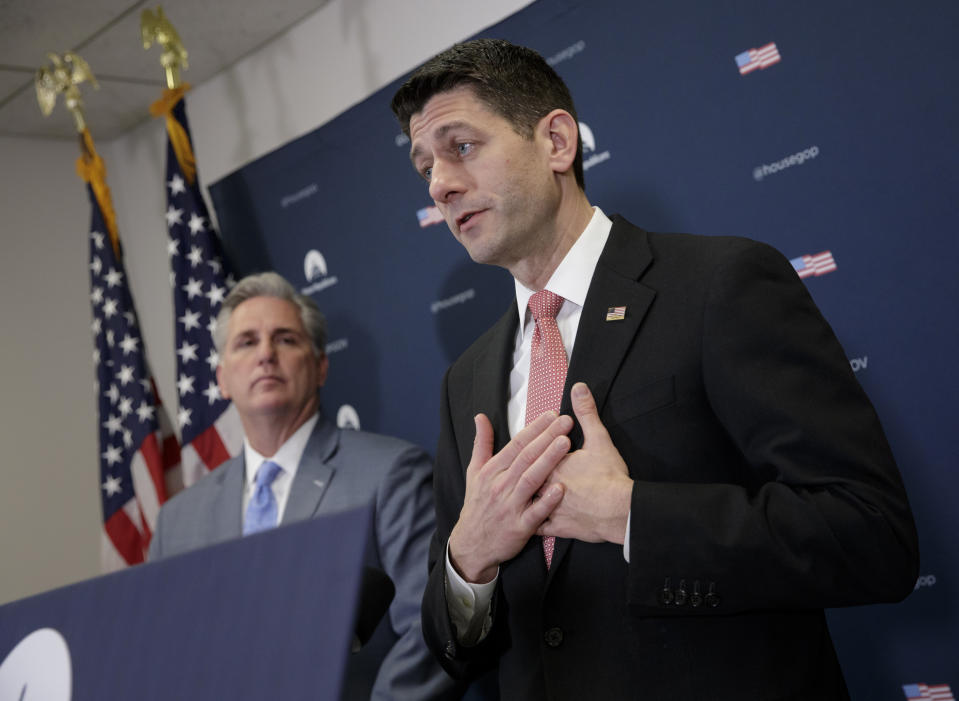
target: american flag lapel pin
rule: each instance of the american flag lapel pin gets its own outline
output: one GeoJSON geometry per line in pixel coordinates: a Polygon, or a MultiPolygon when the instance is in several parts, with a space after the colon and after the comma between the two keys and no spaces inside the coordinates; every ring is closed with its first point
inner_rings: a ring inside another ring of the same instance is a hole
{"type": "Polygon", "coordinates": [[[605,319],[607,322],[625,320],[626,306],[609,307],[605,319]]]}

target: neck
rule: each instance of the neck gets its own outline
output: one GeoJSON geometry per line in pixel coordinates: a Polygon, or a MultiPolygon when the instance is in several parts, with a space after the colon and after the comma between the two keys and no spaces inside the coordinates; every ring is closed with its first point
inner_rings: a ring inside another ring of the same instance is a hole
{"type": "Polygon", "coordinates": [[[592,207],[583,191],[574,182],[561,199],[553,220],[550,232],[537,248],[508,268],[513,277],[529,289],[536,290],[543,289],[550,278],[585,229],[593,215],[592,207]]]}
{"type": "Polygon", "coordinates": [[[268,458],[274,456],[285,442],[318,411],[318,401],[312,401],[303,407],[295,414],[264,414],[241,416],[241,420],[247,440],[252,448],[258,453],[268,458]]]}

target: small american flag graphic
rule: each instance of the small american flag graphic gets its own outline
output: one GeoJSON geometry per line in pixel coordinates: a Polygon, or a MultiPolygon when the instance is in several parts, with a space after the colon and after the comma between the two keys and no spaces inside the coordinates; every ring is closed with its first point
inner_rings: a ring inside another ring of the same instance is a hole
{"type": "Polygon", "coordinates": [[[437,206],[428,206],[417,211],[417,216],[421,229],[432,225],[443,223],[445,221],[443,216],[437,206]]]}
{"type": "Polygon", "coordinates": [[[608,309],[605,321],[615,321],[624,320],[626,311],[626,306],[609,307],[608,309]]]}
{"type": "Polygon", "coordinates": [[[945,684],[933,685],[929,685],[922,683],[911,684],[903,685],[903,691],[908,701],[928,700],[939,701],[954,701],[954,696],[949,686],[945,684]]]}
{"type": "Polygon", "coordinates": [[[764,69],[774,64],[779,62],[781,58],[775,43],[770,41],[770,43],[758,49],[754,48],[738,54],[735,58],[740,74],[745,75],[757,69],[764,69]]]}
{"type": "Polygon", "coordinates": [[[830,251],[824,251],[814,255],[805,255],[791,259],[790,261],[800,278],[805,278],[813,276],[820,276],[835,271],[837,267],[834,258],[830,251]]]}

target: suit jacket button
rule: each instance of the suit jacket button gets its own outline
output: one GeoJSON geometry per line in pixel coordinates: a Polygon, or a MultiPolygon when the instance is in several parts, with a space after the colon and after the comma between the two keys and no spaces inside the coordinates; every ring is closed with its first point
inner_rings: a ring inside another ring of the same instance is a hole
{"type": "Polygon", "coordinates": [[[694,583],[693,591],[689,598],[690,603],[692,607],[697,608],[702,605],[703,601],[703,596],[700,592],[700,584],[697,579],[694,583]]]}
{"type": "Polygon", "coordinates": [[[557,627],[553,627],[546,631],[544,635],[544,639],[547,645],[554,648],[560,646],[563,641],[563,631],[557,627]]]}
{"type": "Polygon", "coordinates": [[[453,641],[448,641],[445,647],[444,652],[445,657],[451,660],[455,659],[456,653],[456,647],[453,641]]]}
{"type": "Polygon", "coordinates": [[[705,602],[707,606],[711,608],[715,608],[719,606],[721,600],[719,595],[715,591],[715,584],[711,582],[709,585],[709,590],[705,597],[705,602]]]}
{"type": "Polygon", "coordinates": [[[674,595],[672,590],[670,587],[670,578],[667,577],[664,582],[664,586],[659,595],[659,600],[662,605],[667,606],[673,603],[674,599],[674,595]]]}
{"type": "Polygon", "coordinates": [[[685,580],[680,580],[679,586],[675,593],[675,605],[680,606],[684,606],[687,602],[687,592],[685,586],[685,580]]]}

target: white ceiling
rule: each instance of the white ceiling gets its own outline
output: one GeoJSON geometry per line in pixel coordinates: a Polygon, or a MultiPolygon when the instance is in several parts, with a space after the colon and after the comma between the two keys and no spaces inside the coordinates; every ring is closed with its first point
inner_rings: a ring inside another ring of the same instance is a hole
{"type": "Polygon", "coordinates": [[[140,17],[143,10],[161,6],[187,48],[189,68],[181,73],[183,80],[197,86],[326,4],[330,0],[167,0],[159,4],[156,0],[84,0],[75,3],[62,0],[0,0],[0,136],[55,138],[76,138],[76,129],[60,95],[54,113],[44,118],[38,106],[33,76],[38,68],[49,63],[47,53],[77,52],[90,66],[101,88],[95,91],[88,82],[81,86],[86,120],[96,140],[110,140],[149,118],[149,105],[159,97],[166,86],[165,73],[159,62],[162,49],[156,44],[144,51],[140,37],[140,17]]]}

